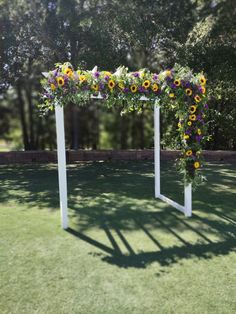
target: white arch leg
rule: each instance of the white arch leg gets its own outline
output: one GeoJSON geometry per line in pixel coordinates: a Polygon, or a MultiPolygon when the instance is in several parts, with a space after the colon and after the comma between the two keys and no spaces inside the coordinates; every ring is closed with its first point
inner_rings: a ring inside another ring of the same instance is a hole
{"type": "Polygon", "coordinates": [[[192,186],[191,184],[187,184],[189,185],[185,186],[184,193],[184,204],[185,212],[184,212],[186,217],[191,217],[192,213],[192,186]]]}
{"type": "Polygon", "coordinates": [[[160,107],[157,102],[156,104],[155,102],[154,109],[154,162],[155,174],[154,172],[155,180],[155,196],[156,198],[160,197],[160,107]]]}
{"type": "Polygon", "coordinates": [[[184,187],[184,206],[179,204],[176,202],[165,196],[161,194],[160,187],[160,107],[158,103],[155,103],[154,108],[154,157],[155,179],[155,197],[160,199],[164,201],[170,205],[184,213],[186,217],[190,217],[192,214],[192,185],[190,184],[184,187]]]}
{"type": "Polygon", "coordinates": [[[57,141],[57,146],[58,168],[59,190],[60,202],[61,220],[61,224],[63,229],[67,229],[68,228],[67,205],[67,187],[66,166],[66,159],[65,142],[64,121],[64,114],[63,107],[56,105],[55,108],[56,125],[57,141]]]}

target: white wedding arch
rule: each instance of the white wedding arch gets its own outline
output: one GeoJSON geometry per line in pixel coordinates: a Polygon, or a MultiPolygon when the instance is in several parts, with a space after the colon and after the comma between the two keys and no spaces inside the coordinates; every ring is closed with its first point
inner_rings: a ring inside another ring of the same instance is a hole
{"type": "MultiPolygon", "coordinates": [[[[56,104],[55,108],[56,126],[57,142],[58,170],[59,188],[60,205],[61,219],[61,224],[63,229],[68,229],[68,207],[67,184],[66,161],[65,139],[64,116],[64,108],[60,104],[56,104]]],[[[154,177],[155,193],[155,197],[160,199],[177,209],[181,211],[186,217],[190,217],[192,214],[192,184],[190,183],[184,187],[184,205],[182,205],[161,194],[160,167],[160,106],[157,100],[154,105],[154,177]]],[[[97,96],[91,96],[91,98],[98,99],[103,99],[102,95],[99,92],[97,96]]],[[[139,99],[148,102],[150,100],[144,96],[139,99]]]]}

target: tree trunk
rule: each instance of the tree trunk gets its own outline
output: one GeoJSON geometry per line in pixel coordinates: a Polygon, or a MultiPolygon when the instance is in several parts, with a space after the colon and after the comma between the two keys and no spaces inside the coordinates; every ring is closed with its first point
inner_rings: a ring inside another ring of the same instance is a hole
{"type": "Polygon", "coordinates": [[[20,80],[18,80],[16,87],[17,88],[18,102],[20,117],[22,132],[24,148],[25,150],[29,150],[29,139],[27,130],[27,126],[25,116],[24,102],[22,94],[22,84],[20,80]]]}

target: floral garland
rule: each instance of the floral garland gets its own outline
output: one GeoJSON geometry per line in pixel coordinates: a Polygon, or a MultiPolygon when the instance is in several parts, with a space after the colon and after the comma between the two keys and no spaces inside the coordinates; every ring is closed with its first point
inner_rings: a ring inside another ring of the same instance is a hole
{"type": "Polygon", "coordinates": [[[206,92],[206,78],[202,73],[194,74],[190,69],[175,65],[174,68],[166,70],[158,74],[145,69],[133,72],[128,72],[128,68],[120,67],[113,73],[106,71],[98,71],[97,66],[91,71],[87,71],[79,69],[75,71],[69,62],[62,64],[57,64],[54,70],[47,73],[43,73],[45,77],[42,81],[42,85],[44,89],[42,110],[46,110],[53,109],[56,103],[63,105],[72,102],[82,105],[87,103],[92,96],[99,96],[104,99],[108,107],[116,105],[122,106],[122,113],[135,110],[142,111],[144,101],[139,100],[141,96],[145,96],[148,106],[153,106],[156,101],[161,105],[161,108],[175,111],[176,123],[179,136],[179,147],[181,150],[181,155],[177,164],[178,170],[184,174],[184,178],[185,184],[191,183],[196,186],[204,179],[198,170],[202,167],[203,161],[201,155],[203,143],[209,139],[207,132],[207,125],[204,120],[208,108],[206,92]]]}

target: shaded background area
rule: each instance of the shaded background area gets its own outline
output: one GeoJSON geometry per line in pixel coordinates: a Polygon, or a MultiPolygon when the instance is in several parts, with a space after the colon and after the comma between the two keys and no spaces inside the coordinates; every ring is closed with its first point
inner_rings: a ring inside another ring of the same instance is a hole
{"type": "MultiPolygon", "coordinates": [[[[189,66],[195,71],[205,71],[207,75],[209,92],[211,96],[210,101],[209,133],[213,135],[213,140],[206,145],[205,149],[215,149],[236,150],[236,111],[235,107],[236,59],[235,53],[236,25],[236,5],[234,0],[182,0],[178,1],[150,0],[117,1],[97,0],[54,0],[50,1],[0,0],[0,146],[0,150],[22,149],[29,150],[55,148],[55,124],[53,112],[45,117],[39,117],[37,106],[40,102],[40,86],[41,72],[53,68],[55,62],[71,61],[73,65],[91,69],[97,64],[101,69],[113,70],[121,64],[127,66],[132,70],[145,67],[157,72],[163,69],[173,66],[175,62],[189,66]]],[[[153,113],[147,108],[139,115],[132,113],[121,117],[119,107],[108,111],[92,100],[83,108],[68,104],[66,111],[66,140],[68,148],[76,149],[80,148],[107,149],[149,148],[153,147],[153,113]]],[[[162,115],[162,148],[172,148],[176,146],[175,140],[176,122],[171,115],[162,115]]]]}

